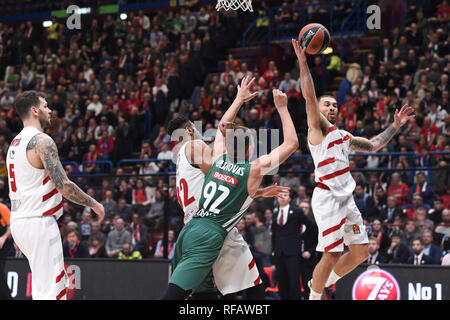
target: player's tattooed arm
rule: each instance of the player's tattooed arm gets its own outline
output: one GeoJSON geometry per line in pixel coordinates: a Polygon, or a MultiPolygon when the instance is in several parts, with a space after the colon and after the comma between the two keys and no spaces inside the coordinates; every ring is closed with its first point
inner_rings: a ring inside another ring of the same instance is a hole
{"type": "Polygon", "coordinates": [[[350,149],[359,152],[376,152],[385,146],[394,136],[399,130],[402,126],[415,117],[413,108],[405,105],[400,110],[396,110],[394,115],[394,119],[393,123],[382,132],[376,136],[369,140],[364,138],[358,137],[351,137],[350,144],[350,149]]]}
{"type": "Polygon", "coordinates": [[[376,152],[386,145],[392,138],[396,134],[397,130],[391,125],[378,135],[369,140],[365,138],[359,137],[351,137],[349,146],[351,150],[358,152],[376,152]]]}
{"type": "Polygon", "coordinates": [[[93,207],[97,201],[88,195],[67,177],[66,173],[59,159],[57,147],[54,141],[47,136],[39,134],[33,137],[30,141],[26,149],[31,151],[34,147],[36,153],[40,158],[51,179],[55,184],[58,191],[67,199],[82,206],[93,207]]]}

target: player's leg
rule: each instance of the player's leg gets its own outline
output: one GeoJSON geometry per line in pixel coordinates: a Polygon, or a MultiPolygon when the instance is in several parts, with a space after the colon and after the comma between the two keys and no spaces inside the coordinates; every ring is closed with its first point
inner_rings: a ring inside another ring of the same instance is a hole
{"type": "Polygon", "coordinates": [[[345,253],[338,261],[333,269],[325,286],[327,287],[333,285],[341,278],[350,272],[368,258],[368,239],[367,235],[361,214],[354,201],[353,197],[350,197],[346,204],[347,212],[346,222],[344,226],[344,242],[349,248],[349,252],[345,253]]]}
{"type": "MultiPolygon", "coordinates": [[[[254,258],[248,246],[235,227],[226,236],[224,243],[216,260],[213,265],[213,271],[215,283],[220,292],[224,296],[254,287],[261,284],[261,278],[254,258]]],[[[246,292],[248,299],[259,300],[265,298],[265,291],[257,288],[246,292]]]]}
{"type": "Polygon", "coordinates": [[[168,288],[161,299],[186,299],[204,280],[210,273],[213,264],[219,253],[223,243],[223,236],[215,230],[198,223],[196,224],[189,224],[184,227],[177,241],[177,245],[175,249],[174,266],[174,270],[170,279],[168,288]]]}
{"type": "Polygon", "coordinates": [[[327,280],[333,268],[336,264],[341,256],[341,252],[323,252],[322,257],[319,262],[316,266],[313,272],[310,291],[310,300],[320,300],[321,298],[322,292],[325,286],[327,280]]]}
{"type": "Polygon", "coordinates": [[[11,226],[11,232],[16,243],[28,259],[32,275],[32,298],[35,300],[66,300],[66,288],[67,278],[64,267],[64,262],[61,238],[57,222],[53,216],[44,217],[23,219],[14,222],[11,226]]]}
{"type": "Polygon", "coordinates": [[[320,300],[324,288],[332,270],[341,256],[344,249],[344,233],[343,229],[346,219],[347,211],[344,203],[339,202],[335,199],[330,191],[316,188],[313,193],[311,204],[316,222],[318,227],[318,242],[316,250],[324,253],[314,269],[310,289],[310,300],[320,300]]]}

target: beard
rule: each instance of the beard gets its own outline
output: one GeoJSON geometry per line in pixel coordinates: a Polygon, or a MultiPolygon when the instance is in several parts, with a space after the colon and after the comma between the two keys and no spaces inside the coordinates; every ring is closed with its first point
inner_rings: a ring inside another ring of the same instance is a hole
{"type": "Polygon", "coordinates": [[[40,111],[39,114],[38,120],[39,120],[40,125],[42,129],[45,129],[49,127],[51,123],[51,120],[46,117],[44,113],[40,111]]]}

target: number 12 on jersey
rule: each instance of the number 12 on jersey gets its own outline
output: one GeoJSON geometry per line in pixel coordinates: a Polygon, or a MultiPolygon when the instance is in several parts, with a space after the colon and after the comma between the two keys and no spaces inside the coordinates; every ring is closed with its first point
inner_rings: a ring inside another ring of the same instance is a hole
{"type": "Polygon", "coordinates": [[[193,196],[189,198],[188,193],[188,185],[185,179],[183,177],[180,181],[180,185],[176,187],[178,201],[184,211],[184,209],[185,207],[190,206],[188,205],[195,201],[195,197],[193,197],[193,196]],[[183,191],[183,200],[185,200],[183,202],[180,195],[180,191],[183,191]]]}

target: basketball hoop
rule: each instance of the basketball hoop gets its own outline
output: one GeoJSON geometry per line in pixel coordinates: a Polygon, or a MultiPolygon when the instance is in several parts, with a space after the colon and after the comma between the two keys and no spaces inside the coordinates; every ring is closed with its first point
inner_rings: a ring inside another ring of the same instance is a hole
{"type": "Polygon", "coordinates": [[[236,10],[240,9],[243,11],[247,11],[253,12],[253,10],[251,0],[218,0],[218,2],[216,6],[216,10],[219,11],[220,9],[224,9],[226,11],[231,10],[229,9],[236,10]]]}

